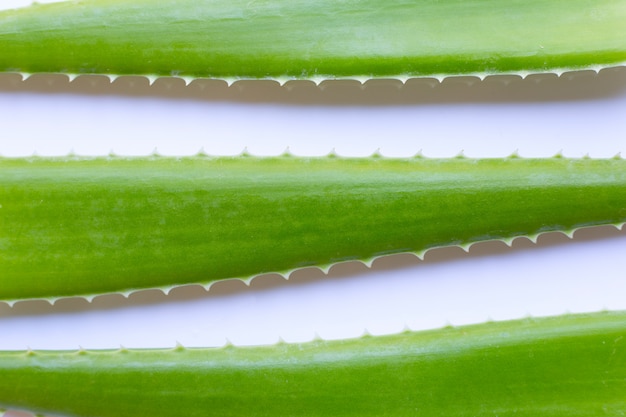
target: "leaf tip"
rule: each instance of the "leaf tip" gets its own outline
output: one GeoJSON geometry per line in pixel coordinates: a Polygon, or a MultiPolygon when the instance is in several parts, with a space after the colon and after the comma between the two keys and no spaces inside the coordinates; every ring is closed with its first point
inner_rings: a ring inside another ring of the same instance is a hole
{"type": "Polygon", "coordinates": [[[370,158],[375,159],[379,159],[383,157],[383,156],[380,151],[380,148],[377,148],[370,156],[370,158]]]}
{"type": "Polygon", "coordinates": [[[177,76],[175,77],[183,81],[185,85],[185,87],[187,87],[193,82],[197,79],[196,78],[187,76],[177,76]]]}
{"type": "Polygon", "coordinates": [[[330,159],[338,158],[339,156],[336,152],[335,148],[332,148],[330,152],[325,156],[330,159]]]}
{"type": "Polygon", "coordinates": [[[541,234],[538,233],[534,234],[524,236],[532,243],[537,245],[538,239],[540,235],[541,234]]]}
{"type": "Polygon", "coordinates": [[[235,86],[233,87],[238,87],[234,84],[239,80],[235,78],[231,77],[227,77],[222,79],[226,84],[228,88],[235,86]]]}
{"type": "Polygon", "coordinates": [[[325,275],[328,275],[330,271],[333,266],[333,264],[328,264],[326,265],[320,265],[316,267],[325,275]]]}
{"type": "Polygon", "coordinates": [[[511,247],[512,247],[513,243],[516,238],[517,237],[513,237],[509,238],[503,238],[499,240],[504,243],[506,246],[511,247]]]}
{"type": "Polygon", "coordinates": [[[419,261],[424,261],[427,251],[428,253],[428,248],[424,250],[411,252],[414,256],[418,258],[419,261]]]}
{"type": "Polygon", "coordinates": [[[469,242],[471,243],[465,243],[457,245],[461,248],[461,249],[467,253],[469,253],[472,246],[473,246],[474,242],[469,242]]]}
{"type": "Polygon", "coordinates": [[[449,320],[446,320],[443,326],[442,325],[442,329],[452,329],[456,327],[456,326],[452,324],[449,320]]]}
{"type": "Polygon", "coordinates": [[[153,86],[155,82],[159,79],[159,77],[155,75],[143,75],[143,76],[148,82],[149,86],[153,86]]]}
{"type": "Polygon", "coordinates": [[[368,268],[371,269],[373,265],[373,263],[380,257],[370,257],[372,258],[361,259],[360,262],[368,268]]]}
{"type": "Polygon", "coordinates": [[[209,157],[209,155],[204,149],[204,147],[201,147],[197,153],[196,152],[195,157],[200,158],[205,158],[209,157]]]}
{"type": "Polygon", "coordinates": [[[519,154],[519,151],[520,150],[516,149],[509,155],[508,155],[507,159],[519,159],[521,158],[519,154]]]}

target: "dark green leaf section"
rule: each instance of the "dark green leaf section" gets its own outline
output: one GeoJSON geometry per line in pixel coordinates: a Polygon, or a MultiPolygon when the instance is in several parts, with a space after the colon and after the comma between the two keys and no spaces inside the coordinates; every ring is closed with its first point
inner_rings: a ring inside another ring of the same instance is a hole
{"type": "Polygon", "coordinates": [[[340,0],[90,0],[81,0],[0,12],[0,71],[89,73],[228,78],[265,78],[404,77],[438,75],[543,72],[626,64],[626,0],[568,0],[567,5],[558,1],[534,0],[340,0]]]}
{"type": "Polygon", "coordinates": [[[555,230],[570,230],[584,226],[626,222],[626,161],[619,159],[473,159],[297,158],[288,156],[269,158],[200,156],[183,158],[56,158],[0,159],[0,300],[81,295],[193,283],[206,283],[224,278],[243,277],[353,259],[367,259],[383,254],[412,251],[420,252],[429,248],[526,235],[555,230]]]}
{"type": "Polygon", "coordinates": [[[525,416],[529,417],[568,416],[621,416],[626,408],[626,312],[612,312],[493,323],[423,332],[337,341],[318,341],[302,344],[282,344],[264,347],[232,347],[209,349],[196,349],[66,352],[0,352],[0,406],[71,416],[109,417],[214,416],[401,416],[525,416]]]}

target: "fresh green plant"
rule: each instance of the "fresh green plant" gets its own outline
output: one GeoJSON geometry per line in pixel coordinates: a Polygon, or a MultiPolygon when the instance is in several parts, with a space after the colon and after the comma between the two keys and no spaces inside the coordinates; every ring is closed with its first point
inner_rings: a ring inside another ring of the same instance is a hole
{"type": "Polygon", "coordinates": [[[626,407],[626,313],[622,312],[601,313],[495,323],[415,333],[337,341],[315,341],[303,344],[279,344],[274,346],[201,349],[91,351],[58,352],[0,352],[0,406],[68,416],[116,417],[205,416],[482,416],[622,416],[626,407]]]}
{"type": "Polygon", "coordinates": [[[498,159],[357,158],[241,157],[210,157],[202,155],[182,158],[124,158],[120,157],[0,158],[0,239],[3,249],[0,258],[0,299],[9,300],[93,294],[196,283],[206,283],[229,278],[246,278],[268,272],[284,272],[310,265],[325,266],[336,262],[357,259],[368,261],[380,255],[403,252],[422,253],[430,248],[452,245],[467,246],[475,242],[535,235],[548,231],[570,232],[579,227],[606,224],[618,225],[626,221],[626,162],[622,159],[528,159],[513,157],[498,159]]]}
{"type": "Polygon", "coordinates": [[[242,78],[302,79],[396,77],[402,79],[419,76],[484,75],[503,73],[558,72],[566,70],[622,65],[626,62],[626,0],[570,0],[566,3],[553,0],[362,0],[356,1],[340,0],[78,0],[0,12],[0,71],[68,73],[72,74],[95,73],[101,74],[224,78],[230,81],[242,78]]]}
{"type": "MultiPolygon", "coordinates": [[[[430,248],[525,236],[532,238],[545,231],[573,232],[576,228],[602,224],[622,225],[626,220],[626,163],[620,159],[430,159],[249,157],[213,158],[201,155],[187,158],[0,158],[0,300],[86,295],[236,278],[354,259],[369,260],[387,253],[414,252],[420,255],[430,248]]],[[[502,416],[623,415],[626,408],[625,312],[603,313],[487,324],[373,338],[245,348],[52,352],[0,352],[0,407],[71,416],[268,415],[449,416],[497,415],[502,416]]],[[[0,72],[167,76],[242,79],[406,78],[424,76],[520,74],[606,67],[626,64],[626,2],[622,0],[573,0],[567,3],[541,0],[343,1],[81,0],[0,12],[0,72]]]]}

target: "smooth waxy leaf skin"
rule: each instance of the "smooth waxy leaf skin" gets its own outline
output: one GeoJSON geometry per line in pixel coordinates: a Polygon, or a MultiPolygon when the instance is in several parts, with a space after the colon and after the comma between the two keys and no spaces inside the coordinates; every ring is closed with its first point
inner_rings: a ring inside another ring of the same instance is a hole
{"type": "Polygon", "coordinates": [[[623,65],[626,61],[626,0],[571,0],[566,3],[552,0],[384,0],[337,1],[333,0],[121,0],[84,0],[42,5],[0,13],[0,71],[113,74],[223,78],[230,80],[245,78],[305,79],[394,77],[439,76],[453,75],[544,72],[623,65]]]}
{"type": "Polygon", "coordinates": [[[109,417],[209,416],[471,416],[484,415],[541,417],[552,416],[619,416],[626,410],[626,312],[601,313],[495,323],[415,333],[337,341],[317,341],[301,344],[279,344],[274,346],[198,349],[53,352],[0,352],[0,406],[71,416],[109,417]]]}
{"type": "Polygon", "coordinates": [[[66,157],[52,158],[0,159],[0,299],[9,300],[93,294],[209,282],[229,278],[245,278],[267,272],[284,272],[310,265],[322,266],[351,259],[367,260],[387,253],[418,252],[445,245],[463,245],[485,240],[529,236],[548,231],[569,231],[585,226],[626,222],[626,161],[619,159],[451,159],[321,158],[275,157],[271,158],[198,156],[181,158],[66,157]]]}

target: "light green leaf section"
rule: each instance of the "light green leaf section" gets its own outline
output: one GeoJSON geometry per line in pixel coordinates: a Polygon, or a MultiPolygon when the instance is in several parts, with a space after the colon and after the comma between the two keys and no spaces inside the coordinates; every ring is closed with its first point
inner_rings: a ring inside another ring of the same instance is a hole
{"type": "Polygon", "coordinates": [[[381,158],[217,157],[197,156],[181,158],[70,157],[66,158],[0,158],[0,300],[86,295],[197,283],[208,283],[227,278],[246,278],[268,272],[286,272],[309,265],[324,266],[341,261],[358,259],[366,261],[385,254],[405,252],[421,253],[430,248],[521,236],[533,236],[546,231],[569,231],[586,226],[626,222],[626,161],[619,159],[473,159],[381,158]]]}
{"type": "Polygon", "coordinates": [[[224,78],[230,80],[245,78],[303,79],[348,78],[443,76],[449,75],[548,72],[619,65],[626,63],[626,0],[383,0],[78,0],[0,12],[0,71],[106,74],[224,78]]]}
{"type": "Polygon", "coordinates": [[[389,336],[256,347],[232,347],[205,349],[143,350],[55,352],[0,352],[0,406],[67,416],[99,417],[240,416],[354,416],[438,416],[458,417],[481,416],[551,417],[574,416],[621,416],[626,408],[626,313],[621,311],[494,323],[389,336]]]}

